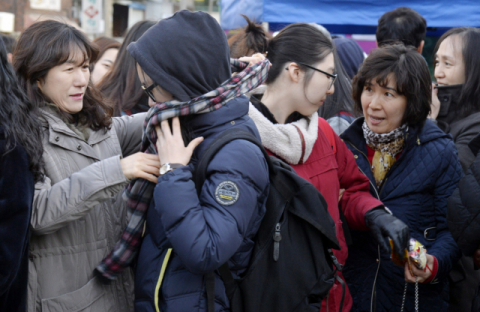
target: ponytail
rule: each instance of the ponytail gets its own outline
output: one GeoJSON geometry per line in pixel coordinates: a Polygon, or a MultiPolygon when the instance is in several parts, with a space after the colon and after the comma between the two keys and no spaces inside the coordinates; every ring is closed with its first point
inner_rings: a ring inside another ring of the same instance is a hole
{"type": "Polygon", "coordinates": [[[268,48],[268,42],[271,37],[264,29],[261,25],[257,25],[246,16],[242,15],[247,22],[246,26],[238,31],[238,33],[231,37],[228,42],[230,49],[230,56],[233,58],[238,58],[244,56],[250,56],[256,53],[265,53],[268,48]]]}

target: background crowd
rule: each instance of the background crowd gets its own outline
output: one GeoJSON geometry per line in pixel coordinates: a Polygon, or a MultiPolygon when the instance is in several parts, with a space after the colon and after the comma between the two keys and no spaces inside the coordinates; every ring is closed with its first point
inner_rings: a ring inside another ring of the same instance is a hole
{"type": "MultiPolygon", "coordinates": [[[[331,252],[332,262],[326,264],[333,273],[326,296],[319,289],[323,279],[298,304],[309,311],[480,311],[480,86],[480,29],[468,27],[452,28],[435,45],[433,82],[426,60],[422,56],[428,22],[413,9],[402,7],[386,13],[378,20],[377,48],[367,56],[353,39],[333,36],[320,24],[292,23],[274,36],[246,17],[247,25],[228,38],[213,17],[201,12],[181,11],[159,22],[141,21],[129,29],[121,43],[105,36],[91,40],[79,29],[57,21],[40,21],[27,28],[16,40],[2,35],[0,52],[0,311],[241,311],[224,274],[237,281],[247,276],[263,229],[262,222],[274,200],[272,158],[313,185],[325,204],[325,214],[332,223],[338,245],[331,252]],[[203,157],[230,128],[247,133],[251,139],[232,140],[223,146],[205,166],[205,180],[199,185],[196,170],[203,157]],[[392,254],[403,255],[412,237],[426,248],[424,265],[392,262],[392,254]]],[[[328,254],[328,249],[312,247],[311,253],[328,254]]],[[[279,238],[271,247],[277,259],[279,238]]],[[[265,284],[266,293],[275,290],[275,285],[265,284]]],[[[287,223],[283,216],[275,231],[287,223]]]]}

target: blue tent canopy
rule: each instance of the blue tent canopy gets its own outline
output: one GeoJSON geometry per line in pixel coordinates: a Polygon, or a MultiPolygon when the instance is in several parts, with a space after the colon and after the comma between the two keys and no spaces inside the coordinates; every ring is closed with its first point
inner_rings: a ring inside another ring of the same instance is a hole
{"type": "Polygon", "coordinates": [[[242,14],[248,16],[251,20],[259,23],[263,21],[263,1],[259,0],[221,0],[221,6],[220,23],[222,28],[228,30],[236,29],[242,27],[246,25],[246,20],[240,15],[242,14]]]}
{"type": "Polygon", "coordinates": [[[465,26],[480,26],[480,0],[458,0],[454,1],[448,0],[400,0],[396,1],[372,0],[263,0],[263,10],[259,6],[260,0],[222,0],[222,10],[221,14],[222,26],[226,29],[232,29],[240,27],[246,24],[233,25],[235,15],[244,14],[259,21],[269,22],[273,27],[277,24],[282,25],[299,22],[312,22],[324,25],[331,31],[338,33],[375,33],[376,26],[381,15],[398,7],[405,6],[416,10],[426,19],[428,28],[447,28],[465,26]],[[244,12],[239,12],[239,7],[243,7],[244,12]],[[223,21],[226,14],[225,24],[223,21]]]}

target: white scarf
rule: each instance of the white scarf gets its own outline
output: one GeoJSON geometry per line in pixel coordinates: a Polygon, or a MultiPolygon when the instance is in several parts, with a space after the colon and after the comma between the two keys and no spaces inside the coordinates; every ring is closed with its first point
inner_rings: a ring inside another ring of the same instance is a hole
{"type": "Polygon", "coordinates": [[[295,165],[306,162],[312,151],[318,136],[318,113],[316,112],[310,116],[288,124],[274,124],[269,120],[250,103],[248,115],[252,118],[258,128],[263,146],[270,151],[290,164],[295,165]],[[302,133],[306,147],[302,148],[302,139],[298,131],[302,133]],[[302,151],[304,155],[302,159],[302,151]]]}

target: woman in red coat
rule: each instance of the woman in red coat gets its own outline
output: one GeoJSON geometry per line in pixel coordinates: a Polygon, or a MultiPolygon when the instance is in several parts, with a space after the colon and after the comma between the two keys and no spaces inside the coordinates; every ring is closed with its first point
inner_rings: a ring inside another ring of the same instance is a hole
{"type": "MultiPolygon", "coordinates": [[[[347,258],[348,250],[338,205],[340,188],[345,190],[340,201],[341,208],[349,227],[360,230],[372,230],[382,249],[390,250],[384,237],[391,237],[397,250],[403,250],[406,246],[409,238],[407,226],[388,212],[380,201],[371,196],[369,190],[369,180],[358,168],[352,153],[324,120],[318,117],[317,110],[324,102],[327,95],[334,92],[333,84],[336,78],[334,64],[333,44],[318,29],[306,24],[292,24],[284,29],[269,42],[267,57],[272,64],[266,83],[267,87],[261,102],[253,98],[248,114],[254,121],[259,131],[264,147],[271,153],[289,163],[299,175],[312,183],[322,194],[327,202],[329,212],[336,224],[337,236],[342,250],[335,250],[334,254],[343,266],[347,258]]],[[[328,295],[329,311],[339,311],[342,304],[342,311],[349,311],[352,305],[352,299],[345,284],[345,300],[341,304],[343,292],[341,282],[337,281],[328,295]]],[[[326,298],[322,304],[322,311],[326,311],[326,298]]]]}

